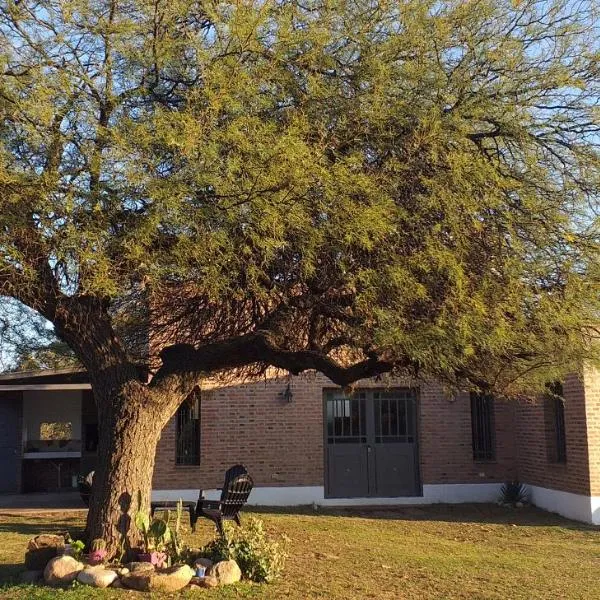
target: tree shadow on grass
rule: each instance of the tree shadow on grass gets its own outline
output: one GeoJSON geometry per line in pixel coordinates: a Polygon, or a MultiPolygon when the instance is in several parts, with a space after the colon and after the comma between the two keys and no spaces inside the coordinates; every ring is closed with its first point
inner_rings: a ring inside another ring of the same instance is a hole
{"type": "MultiPolygon", "coordinates": [[[[19,573],[23,571],[25,568],[23,563],[2,563],[0,566],[0,586],[10,584],[15,584],[19,583],[18,579],[19,573]]],[[[0,588],[0,598],[2,597],[0,588]]]]}
{"type": "Polygon", "coordinates": [[[80,519],[59,520],[36,518],[35,521],[27,522],[23,520],[13,520],[8,517],[4,517],[0,524],[0,535],[5,534],[16,534],[25,535],[33,537],[42,533],[59,534],[64,534],[68,532],[74,539],[78,539],[83,533],[83,525],[80,519]]]}

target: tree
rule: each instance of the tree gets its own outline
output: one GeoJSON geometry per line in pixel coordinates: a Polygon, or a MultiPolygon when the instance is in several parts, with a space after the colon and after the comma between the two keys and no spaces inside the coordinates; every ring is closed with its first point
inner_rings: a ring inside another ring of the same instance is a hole
{"type": "Polygon", "coordinates": [[[38,314],[32,311],[13,299],[4,298],[0,308],[0,370],[17,371],[47,369],[59,369],[80,366],[72,351],[67,344],[56,338],[50,323],[38,314]]]}
{"type": "Polygon", "coordinates": [[[596,356],[598,297],[599,82],[598,17],[593,0],[352,1],[334,0],[221,2],[189,0],[50,0],[44,3],[7,0],[0,7],[0,291],[42,314],[89,372],[100,419],[99,461],[87,524],[89,536],[106,538],[111,552],[137,543],[129,524],[139,491],[143,507],[148,505],[155,447],[163,426],[204,376],[230,369],[255,371],[271,366],[294,373],[316,368],[340,386],[387,372],[439,378],[451,385],[526,391],[596,356]],[[145,342],[132,351],[134,333],[145,342]]]}

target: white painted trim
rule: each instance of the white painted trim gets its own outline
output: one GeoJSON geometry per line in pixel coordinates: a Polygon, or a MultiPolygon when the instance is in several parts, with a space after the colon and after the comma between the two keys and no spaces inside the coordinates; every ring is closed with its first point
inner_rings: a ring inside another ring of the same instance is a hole
{"type": "MultiPolygon", "coordinates": [[[[323,506],[354,506],[397,505],[412,505],[438,503],[495,502],[498,498],[501,484],[495,483],[483,483],[479,484],[436,484],[423,486],[423,496],[371,498],[324,498],[324,486],[255,487],[250,496],[248,504],[264,506],[296,506],[312,504],[323,506]]],[[[197,500],[198,494],[198,489],[181,489],[177,490],[152,490],[152,501],[166,500],[175,501],[180,498],[187,501],[197,500]]],[[[219,495],[219,490],[205,490],[207,499],[216,499],[219,495]]]]}
{"type": "Polygon", "coordinates": [[[24,391],[47,390],[91,390],[91,384],[87,383],[61,384],[27,384],[3,385],[0,381],[0,392],[5,391],[24,391]]]}
{"type": "Polygon", "coordinates": [[[49,452],[27,452],[23,454],[23,459],[48,459],[71,458],[81,458],[82,454],[80,451],[57,451],[53,452],[51,451],[49,452]]]}
{"type": "Polygon", "coordinates": [[[53,376],[71,374],[86,373],[85,369],[74,367],[73,368],[55,369],[47,369],[28,371],[18,371],[14,372],[0,373],[0,381],[16,379],[20,379],[53,376]]]}
{"type": "Polygon", "coordinates": [[[551,489],[538,486],[529,485],[530,492],[530,501],[535,505],[548,511],[557,513],[568,518],[596,525],[600,525],[600,496],[591,496],[576,494],[560,490],[551,489]]]}

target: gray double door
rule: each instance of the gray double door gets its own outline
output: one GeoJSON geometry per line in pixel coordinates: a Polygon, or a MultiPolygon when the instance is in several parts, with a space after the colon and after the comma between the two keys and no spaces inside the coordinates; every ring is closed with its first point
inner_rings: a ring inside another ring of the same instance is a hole
{"type": "Polygon", "coordinates": [[[418,473],[417,438],[416,423],[416,395],[413,389],[400,388],[381,390],[359,390],[349,397],[341,391],[334,390],[325,392],[326,491],[327,497],[382,497],[413,496],[421,494],[418,473]]]}

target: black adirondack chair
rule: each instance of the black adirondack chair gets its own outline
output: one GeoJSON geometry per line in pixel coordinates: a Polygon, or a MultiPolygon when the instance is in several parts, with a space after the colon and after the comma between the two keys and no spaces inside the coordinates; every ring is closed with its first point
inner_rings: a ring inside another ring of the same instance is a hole
{"type": "Polygon", "coordinates": [[[205,500],[203,491],[201,489],[196,507],[196,518],[200,517],[204,517],[213,521],[220,535],[224,537],[223,521],[228,520],[233,520],[238,526],[241,525],[239,513],[247,501],[253,486],[253,481],[244,466],[240,465],[235,465],[226,472],[224,485],[221,491],[221,498],[217,501],[205,500]]]}
{"type": "Polygon", "coordinates": [[[77,479],[78,488],[81,498],[85,505],[85,506],[89,507],[90,499],[92,488],[94,473],[94,471],[92,471],[86,475],[88,476],[79,475],[77,479]]]}

